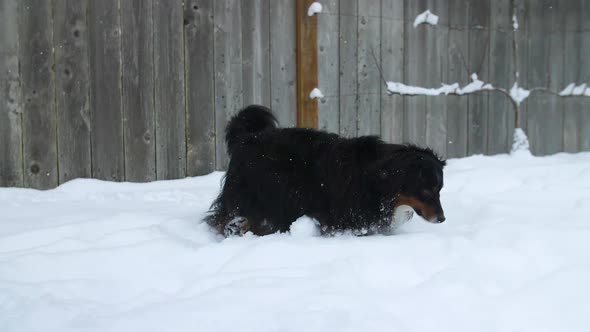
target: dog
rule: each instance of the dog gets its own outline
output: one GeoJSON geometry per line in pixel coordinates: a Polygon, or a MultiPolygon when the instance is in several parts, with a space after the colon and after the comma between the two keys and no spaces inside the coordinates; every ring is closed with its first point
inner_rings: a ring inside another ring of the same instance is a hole
{"type": "Polygon", "coordinates": [[[411,145],[388,144],[375,136],[364,136],[356,138],[344,138],[334,134],[312,129],[296,128],[279,128],[278,123],[271,110],[263,106],[251,105],[243,109],[229,120],[226,129],[225,138],[230,159],[221,192],[212,205],[206,222],[220,233],[226,236],[251,232],[256,235],[265,235],[280,232],[287,232],[294,221],[304,215],[316,219],[323,234],[350,231],[356,234],[368,234],[388,232],[395,209],[402,205],[408,205],[421,217],[432,223],[441,223],[446,220],[440,201],[440,191],[443,186],[443,169],[446,163],[430,149],[411,145]]]}

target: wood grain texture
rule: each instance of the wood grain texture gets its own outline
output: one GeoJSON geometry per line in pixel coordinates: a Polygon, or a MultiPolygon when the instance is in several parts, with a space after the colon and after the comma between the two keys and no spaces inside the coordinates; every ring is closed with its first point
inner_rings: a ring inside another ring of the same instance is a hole
{"type": "Polygon", "coordinates": [[[156,143],[156,169],[157,179],[171,179],[182,178],[186,176],[186,150],[184,92],[184,56],[183,33],[183,0],[154,0],[154,68],[156,143]]]}
{"type": "Polygon", "coordinates": [[[187,176],[193,176],[206,174],[215,170],[215,89],[214,33],[213,0],[192,0],[185,3],[184,33],[185,37],[185,63],[187,126],[187,176]]]}
{"type": "Polygon", "coordinates": [[[330,132],[339,133],[339,112],[340,102],[339,79],[339,0],[322,1],[323,11],[318,17],[318,29],[317,33],[318,53],[318,71],[318,87],[323,93],[325,97],[320,99],[318,107],[319,128],[330,132]]]}
{"type": "Polygon", "coordinates": [[[369,135],[380,135],[381,131],[381,89],[383,85],[378,68],[381,67],[381,59],[380,54],[381,44],[381,2],[372,0],[358,0],[359,11],[357,27],[358,31],[357,48],[357,59],[358,63],[357,68],[358,72],[357,77],[358,92],[357,133],[358,136],[369,135]]]}
{"type": "MultiPolygon", "coordinates": [[[[514,67],[512,63],[513,59],[512,40],[513,36],[511,14],[511,0],[491,1],[490,30],[489,65],[489,83],[496,87],[507,89],[511,87],[514,82],[514,67]]],[[[488,109],[487,154],[493,154],[506,153],[510,150],[514,128],[514,109],[512,104],[508,97],[500,93],[494,92],[490,92],[488,100],[488,109]]]]}
{"type": "Polygon", "coordinates": [[[29,188],[46,189],[54,187],[58,184],[56,120],[55,105],[53,43],[51,3],[28,0],[20,2],[20,21],[19,42],[21,85],[23,96],[23,155],[25,168],[24,173],[24,185],[29,188]]]}
{"type": "MultiPolygon", "coordinates": [[[[469,83],[470,79],[470,75],[467,62],[468,50],[468,15],[469,11],[463,0],[449,0],[449,9],[448,7],[449,23],[448,56],[447,74],[448,82],[456,82],[463,86],[469,83]]],[[[468,119],[468,98],[465,96],[455,96],[451,95],[446,97],[447,109],[447,158],[453,158],[462,157],[467,155],[467,145],[468,141],[467,137],[468,119]]]]}
{"type": "MultiPolygon", "coordinates": [[[[489,80],[489,74],[488,70],[489,62],[490,34],[489,24],[490,22],[490,0],[484,0],[480,1],[472,1],[468,3],[469,9],[469,19],[468,23],[469,31],[469,37],[468,66],[470,75],[474,73],[477,74],[480,80],[485,81],[489,80]]],[[[468,155],[487,153],[488,103],[489,92],[478,92],[480,93],[468,95],[468,142],[467,151],[468,155]]]]}
{"type": "Polygon", "coordinates": [[[296,72],[296,24],[295,20],[296,4],[296,0],[270,0],[270,28],[271,50],[271,106],[281,126],[286,127],[295,127],[297,115],[296,72]]]}
{"type": "Polygon", "coordinates": [[[22,107],[19,65],[19,36],[18,21],[20,0],[0,0],[0,143],[0,187],[23,186],[22,126],[22,107]]]}
{"type": "MultiPolygon", "coordinates": [[[[425,52],[427,58],[426,63],[428,76],[424,78],[427,87],[437,87],[443,82],[448,82],[447,72],[448,60],[448,43],[449,35],[448,22],[446,26],[442,21],[433,28],[428,30],[427,43],[425,52]]],[[[436,153],[445,158],[447,155],[447,103],[445,95],[427,98],[426,103],[426,145],[433,149],[436,153]]],[[[443,13],[448,10],[448,0],[431,0],[428,7],[435,13],[443,13]]]]}
{"type": "MultiPolygon", "coordinates": [[[[404,80],[405,84],[415,86],[425,86],[428,75],[427,52],[424,51],[429,39],[428,37],[434,27],[427,25],[420,25],[414,29],[413,22],[414,17],[428,9],[429,2],[425,0],[414,1],[406,2],[405,11],[406,22],[405,23],[405,35],[406,44],[404,50],[404,55],[405,71],[404,80]]],[[[405,112],[404,121],[404,141],[415,144],[422,145],[426,145],[426,118],[427,96],[406,96],[404,99],[404,108],[405,112]]]]}
{"type": "Polygon", "coordinates": [[[62,183],[77,178],[91,178],[91,173],[90,109],[89,92],[90,94],[89,75],[87,25],[88,0],[55,0],[54,5],[54,22],[53,26],[55,46],[55,79],[57,126],[57,134],[59,173],[59,182],[62,183]]]}
{"type": "MultiPolygon", "coordinates": [[[[516,8],[516,15],[519,26],[515,34],[517,47],[516,54],[516,61],[513,60],[513,65],[516,65],[515,72],[514,81],[518,83],[521,87],[527,87],[527,75],[529,64],[529,45],[528,41],[530,20],[529,15],[529,4],[528,0],[513,0],[516,8]]],[[[520,128],[527,132],[527,118],[528,102],[526,99],[520,106],[520,111],[518,116],[520,128]]]]}
{"type": "Polygon", "coordinates": [[[358,89],[357,84],[358,69],[357,56],[357,28],[358,4],[356,0],[340,0],[339,41],[339,83],[340,95],[339,118],[339,130],[341,135],[348,137],[356,136],[357,132],[358,89]]]}
{"type": "Polygon", "coordinates": [[[124,181],[124,152],[123,123],[121,97],[121,30],[119,10],[119,0],[106,0],[104,1],[89,1],[88,28],[89,48],[90,88],[91,138],[92,154],[92,177],[112,181],[124,181]]]}
{"type": "MultiPolygon", "coordinates": [[[[381,66],[385,80],[399,82],[404,79],[404,21],[404,0],[381,0],[381,10],[382,14],[381,25],[381,50],[380,48],[381,66]]],[[[386,142],[401,143],[403,140],[403,124],[404,118],[403,97],[398,95],[388,95],[383,82],[379,82],[382,84],[381,93],[381,136],[386,142]]]]}
{"type": "MultiPolygon", "coordinates": [[[[582,56],[579,66],[580,70],[580,82],[590,82],[590,60],[587,55],[590,54],[590,20],[587,18],[590,17],[590,2],[586,0],[583,0],[582,5],[582,42],[580,47],[580,51],[582,56]]],[[[580,149],[583,151],[590,151],[590,98],[577,98],[580,102],[581,121],[580,122],[581,126],[580,131],[580,149]]]]}
{"type": "Polygon", "coordinates": [[[126,0],[121,2],[122,26],[122,55],[122,100],[124,120],[124,127],[125,178],[127,181],[142,182],[156,180],[156,141],[154,103],[154,43],[153,0],[126,0]]]}
{"type": "MultiPolygon", "coordinates": [[[[563,67],[563,80],[564,86],[571,83],[581,84],[582,73],[583,45],[582,19],[583,7],[582,0],[578,1],[569,1],[564,3],[562,7],[564,23],[564,43],[563,50],[570,50],[564,54],[563,67]]],[[[563,98],[563,137],[564,151],[569,152],[579,152],[581,148],[581,143],[583,112],[587,112],[590,107],[585,110],[583,108],[583,103],[584,99],[580,97],[563,98]]]]}
{"type": "Polygon", "coordinates": [[[214,31],[215,77],[215,114],[216,136],[216,169],[223,169],[227,168],[228,158],[225,143],[224,132],[227,122],[232,115],[236,113],[243,107],[242,92],[242,74],[241,11],[241,1],[235,0],[215,0],[214,7],[215,27],[214,31]]]}
{"type": "MultiPolygon", "coordinates": [[[[563,70],[565,57],[564,46],[565,37],[563,15],[563,7],[565,2],[556,0],[547,0],[548,9],[546,24],[549,25],[549,33],[547,37],[549,41],[548,65],[547,70],[549,75],[547,85],[552,91],[560,91],[566,84],[563,70]]],[[[544,133],[539,142],[543,150],[542,155],[554,154],[563,151],[563,113],[564,101],[562,97],[551,94],[547,96],[548,106],[543,111],[543,115],[542,130],[544,133]]]]}
{"type": "Polygon", "coordinates": [[[297,127],[318,129],[318,100],[309,96],[312,90],[318,87],[318,56],[317,33],[317,15],[310,16],[306,13],[308,9],[314,1],[312,0],[297,0],[296,17],[297,41],[297,127]]]}
{"type": "MultiPolygon", "coordinates": [[[[550,84],[550,77],[549,66],[550,68],[551,32],[551,27],[547,20],[550,20],[551,10],[547,1],[528,1],[530,15],[528,29],[529,36],[528,41],[529,48],[528,69],[526,73],[526,85],[529,89],[542,87],[547,88],[550,84]]],[[[541,155],[545,153],[547,147],[544,141],[545,132],[547,123],[545,119],[548,108],[552,107],[551,98],[547,93],[539,92],[527,99],[527,104],[528,108],[527,119],[527,133],[531,147],[531,152],[536,155],[541,155]]]]}
{"type": "Polygon", "coordinates": [[[269,31],[270,27],[270,0],[253,0],[242,5],[242,61],[243,99],[244,105],[256,104],[270,107],[271,103],[270,98],[271,87],[270,86],[270,35],[269,31]]]}

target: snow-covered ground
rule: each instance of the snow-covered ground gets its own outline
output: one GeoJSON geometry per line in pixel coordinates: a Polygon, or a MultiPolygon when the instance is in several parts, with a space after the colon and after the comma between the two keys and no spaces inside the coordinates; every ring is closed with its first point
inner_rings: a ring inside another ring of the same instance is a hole
{"type": "Polygon", "coordinates": [[[590,153],[539,158],[520,156],[473,157],[450,161],[445,174],[445,187],[442,195],[447,221],[437,226],[415,218],[392,236],[322,238],[315,235],[311,222],[298,221],[293,234],[220,239],[199,221],[219,189],[220,173],[198,178],[143,184],[119,184],[79,179],[47,192],[18,189],[0,189],[0,332],[46,331],[257,331],[414,331],[419,332],[470,331],[590,331],[590,153]]]}

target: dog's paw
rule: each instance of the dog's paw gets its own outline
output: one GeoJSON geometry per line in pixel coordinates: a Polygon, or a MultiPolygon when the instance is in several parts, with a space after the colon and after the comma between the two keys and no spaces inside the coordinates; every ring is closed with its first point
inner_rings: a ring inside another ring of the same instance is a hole
{"type": "Polygon", "coordinates": [[[247,219],[242,217],[234,217],[231,221],[227,223],[224,229],[224,235],[227,237],[231,236],[236,235],[242,236],[249,231],[250,226],[247,219]]]}
{"type": "Polygon", "coordinates": [[[410,221],[413,217],[414,213],[414,210],[409,206],[405,205],[401,205],[395,209],[392,220],[391,226],[393,229],[397,228],[405,223],[410,221]]]}

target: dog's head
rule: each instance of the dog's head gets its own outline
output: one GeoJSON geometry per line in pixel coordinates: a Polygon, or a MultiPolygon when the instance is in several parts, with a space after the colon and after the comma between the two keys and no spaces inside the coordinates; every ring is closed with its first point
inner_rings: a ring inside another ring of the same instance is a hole
{"type": "Polygon", "coordinates": [[[389,160],[381,164],[379,175],[379,187],[389,193],[393,195],[393,207],[394,209],[402,205],[407,205],[413,208],[416,213],[426,220],[433,223],[441,223],[445,221],[445,217],[443,209],[440,202],[440,192],[443,186],[443,169],[446,164],[446,162],[440,158],[430,149],[425,149],[414,146],[408,146],[405,150],[393,153],[389,160]]]}

